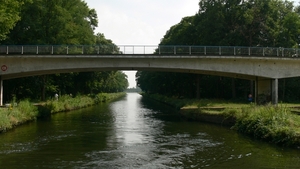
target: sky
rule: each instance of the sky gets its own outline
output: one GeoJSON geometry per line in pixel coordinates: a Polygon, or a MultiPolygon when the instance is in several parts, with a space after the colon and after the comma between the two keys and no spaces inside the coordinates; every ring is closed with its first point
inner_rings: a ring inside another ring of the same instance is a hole
{"type": "MultiPolygon", "coordinates": [[[[200,0],[85,0],[90,8],[96,9],[99,23],[94,33],[103,33],[107,39],[111,39],[116,45],[158,45],[166,32],[172,26],[180,22],[183,17],[195,15],[199,8],[198,4],[200,0]]],[[[129,88],[136,87],[135,76],[136,71],[124,71],[128,78],[129,84],[129,88]]],[[[294,0],[295,4],[299,5],[300,0],[294,0]]]]}
{"type": "MultiPolygon", "coordinates": [[[[98,20],[98,26],[95,31],[95,33],[103,33],[107,39],[111,39],[115,45],[158,45],[166,32],[172,26],[180,22],[183,17],[195,15],[199,8],[198,4],[199,0],[85,0],[90,8],[97,10],[98,20]]],[[[136,87],[135,76],[136,71],[124,71],[128,78],[129,84],[129,88],[136,87]]]]}

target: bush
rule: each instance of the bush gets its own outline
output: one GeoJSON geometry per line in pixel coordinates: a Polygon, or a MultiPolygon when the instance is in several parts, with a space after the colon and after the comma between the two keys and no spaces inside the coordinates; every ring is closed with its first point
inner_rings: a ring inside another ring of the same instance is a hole
{"type": "Polygon", "coordinates": [[[283,106],[279,106],[267,105],[268,106],[250,107],[241,112],[246,115],[237,118],[237,122],[233,128],[242,133],[247,133],[245,134],[253,135],[255,138],[262,139],[269,141],[273,143],[284,145],[288,146],[298,144],[295,140],[299,140],[300,133],[299,129],[300,125],[300,117],[292,113],[288,108],[283,106]]]}

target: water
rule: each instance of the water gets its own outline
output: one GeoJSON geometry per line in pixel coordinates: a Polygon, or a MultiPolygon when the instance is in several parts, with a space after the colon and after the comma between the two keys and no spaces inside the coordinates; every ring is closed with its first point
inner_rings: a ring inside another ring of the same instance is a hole
{"type": "Polygon", "coordinates": [[[215,125],[195,122],[189,122],[182,120],[173,110],[152,101],[143,98],[139,95],[130,93],[125,98],[115,102],[72,112],[56,114],[49,118],[16,128],[12,131],[0,135],[0,168],[10,169],[17,168],[73,168],[77,169],[94,168],[151,168],[155,169],[174,168],[211,168],[218,169],[229,168],[233,169],[260,168],[266,169],[299,168],[300,164],[300,154],[299,150],[279,147],[251,139],[245,136],[239,135],[235,131],[215,125]]]}

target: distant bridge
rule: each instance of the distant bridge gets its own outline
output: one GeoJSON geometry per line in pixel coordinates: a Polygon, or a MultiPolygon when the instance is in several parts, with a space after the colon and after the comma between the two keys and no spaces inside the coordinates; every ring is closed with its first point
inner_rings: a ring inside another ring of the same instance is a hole
{"type": "Polygon", "coordinates": [[[214,75],[245,79],[251,80],[255,81],[255,96],[262,94],[270,95],[274,104],[278,104],[278,79],[300,76],[300,68],[299,49],[287,48],[253,47],[225,46],[177,46],[133,45],[114,46],[102,45],[92,45],[94,46],[82,45],[71,46],[65,45],[49,45],[31,46],[27,45],[25,46],[0,46],[0,88],[0,106],[3,102],[3,80],[29,76],[59,73],[91,71],[116,70],[146,70],[179,72],[214,75]]]}

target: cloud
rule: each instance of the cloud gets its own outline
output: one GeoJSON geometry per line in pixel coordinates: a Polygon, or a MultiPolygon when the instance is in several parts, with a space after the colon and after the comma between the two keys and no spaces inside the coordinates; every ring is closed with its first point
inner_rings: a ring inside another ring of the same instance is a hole
{"type": "MultiPolygon", "coordinates": [[[[172,26],[180,22],[183,17],[194,15],[196,14],[199,8],[198,6],[199,0],[86,0],[90,8],[94,8],[97,12],[99,23],[94,33],[103,33],[105,37],[112,40],[115,44],[120,45],[158,45],[166,32],[172,26]]],[[[135,76],[136,71],[124,71],[128,75],[128,79],[130,86],[128,87],[136,87],[135,76]]]]}
{"type": "Polygon", "coordinates": [[[179,22],[183,17],[196,14],[198,7],[198,0],[175,0],[171,1],[167,0],[119,0],[102,1],[92,0],[86,0],[90,8],[94,8],[97,12],[98,15],[99,25],[95,32],[105,33],[106,38],[110,39],[115,43],[120,45],[121,44],[158,44],[168,29],[179,22]]]}

